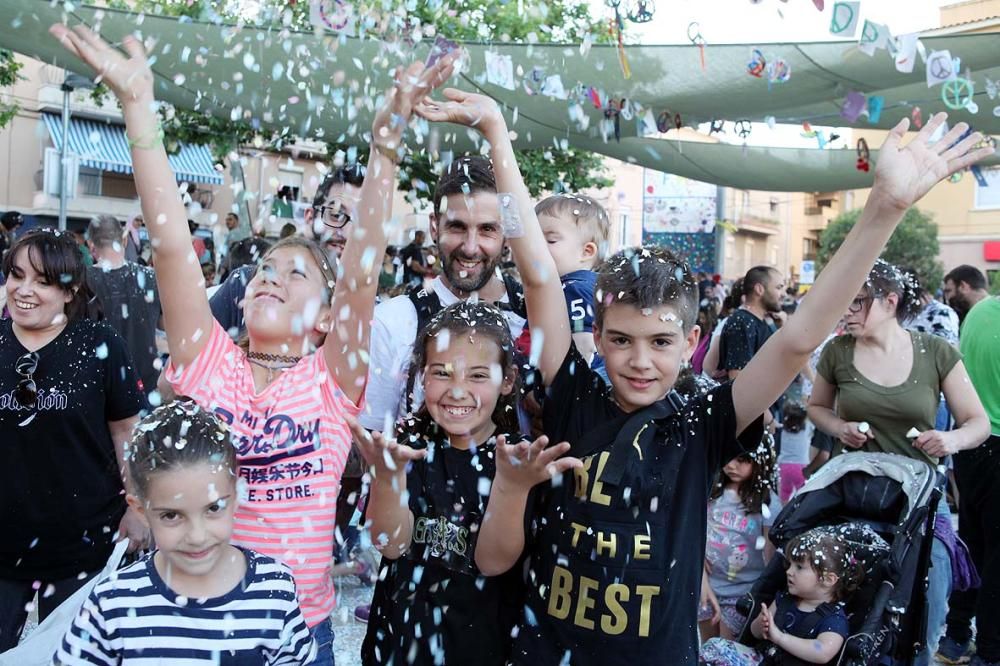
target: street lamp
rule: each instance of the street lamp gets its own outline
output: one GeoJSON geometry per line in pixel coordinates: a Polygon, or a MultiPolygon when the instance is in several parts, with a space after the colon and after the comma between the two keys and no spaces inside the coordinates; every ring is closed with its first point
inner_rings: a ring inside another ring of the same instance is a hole
{"type": "Polygon", "coordinates": [[[63,94],[62,120],[62,141],[60,153],[60,190],[59,213],[59,231],[65,231],[67,227],[67,211],[69,180],[69,170],[68,166],[69,152],[70,95],[76,89],[91,89],[95,88],[95,83],[88,78],[68,71],[61,86],[63,94]]]}

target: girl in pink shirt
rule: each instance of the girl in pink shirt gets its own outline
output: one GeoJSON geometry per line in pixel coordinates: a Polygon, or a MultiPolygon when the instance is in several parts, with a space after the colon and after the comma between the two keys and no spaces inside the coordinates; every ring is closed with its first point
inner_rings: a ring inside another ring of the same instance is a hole
{"type": "MultiPolygon", "coordinates": [[[[358,414],[368,371],[367,350],[380,264],[362,259],[366,255],[382,257],[387,243],[384,225],[390,218],[396,167],[412,106],[451,75],[454,57],[445,57],[426,69],[419,62],[397,72],[396,83],[375,116],[367,178],[361,190],[356,233],[350,234],[336,274],[319,248],[301,237],[274,245],[248,286],[244,308],[249,343],[237,347],[212,317],[199,264],[193,255],[186,214],[162,142],[162,132],[154,112],[153,79],[142,45],[130,35],[122,41],[123,54],[86,27],[55,26],[51,29],[67,48],[98,72],[121,102],[132,153],[136,184],[155,255],[155,265],[171,359],[167,374],[176,391],[211,409],[230,425],[238,451],[242,481],[233,542],[285,562],[293,570],[304,616],[320,648],[316,664],[333,664],[332,633],[328,620],[336,597],[327,571],[333,549],[336,499],[351,440],[344,416],[358,414]]],[[[308,217],[328,218],[325,206],[309,212],[308,217]]]]}

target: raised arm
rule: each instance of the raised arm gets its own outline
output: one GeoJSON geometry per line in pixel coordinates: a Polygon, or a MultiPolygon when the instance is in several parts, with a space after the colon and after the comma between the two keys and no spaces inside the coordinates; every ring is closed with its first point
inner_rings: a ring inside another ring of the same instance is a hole
{"type": "Polygon", "coordinates": [[[117,97],[122,108],[132,157],[136,186],[154,254],[156,276],[169,348],[175,365],[182,366],[194,360],[207,342],[212,324],[212,317],[205,291],[201,267],[194,254],[186,213],[178,192],[178,186],[162,141],[162,130],[156,115],[152,74],[142,45],[131,35],[124,37],[122,45],[127,57],[85,26],[77,26],[72,30],[58,23],[49,30],[72,53],[92,68],[117,97]]]}
{"type": "Polygon", "coordinates": [[[445,102],[426,100],[417,106],[416,113],[431,121],[456,123],[478,130],[489,143],[500,201],[500,217],[522,281],[532,336],[532,353],[540,344],[537,365],[547,386],[554,378],[565,357],[570,345],[569,316],[554,259],[550,255],[528,191],[518,167],[504,118],[494,100],[486,96],[449,88],[443,91],[445,102]]]}
{"type": "Polygon", "coordinates": [[[906,118],[891,130],[879,152],[874,184],[861,216],[792,317],[761,349],[734,381],[732,388],[739,433],[768,407],[785,390],[811,353],[827,336],[863,284],[871,268],[906,211],[939,181],[991,154],[992,148],[971,149],[983,138],[978,132],[958,141],[968,128],[967,123],[958,123],[936,143],[929,144],[930,138],[948,115],[940,112],[904,147],[899,146],[909,124],[906,118]]]}
{"type": "Polygon", "coordinates": [[[414,105],[451,76],[455,56],[449,55],[439,60],[426,71],[422,63],[413,63],[405,70],[397,70],[395,84],[387,94],[373,122],[370,156],[358,207],[359,225],[348,238],[339,263],[338,276],[333,295],[334,330],[327,336],[323,349],[328,368],[347,397],[356,403],[361,400],[368,371],[367,357],[358,352],[369,348],[370,332],[381,264],[387,245],[386,225],[390,220],[395,189],[397,164],[402,151],[402,135],[409,121],[414,105]]]}

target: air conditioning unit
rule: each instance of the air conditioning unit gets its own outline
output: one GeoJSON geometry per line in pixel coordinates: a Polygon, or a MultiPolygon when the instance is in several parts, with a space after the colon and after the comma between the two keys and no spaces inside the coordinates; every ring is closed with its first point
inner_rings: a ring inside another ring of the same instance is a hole
{"type": "MultiPolygon", "coordinates": [[[[60,196],[61,184],[61,177],[60,166],[61,156],[59,151],[54,148],[46,148],[44,156],[44,164],[43,187],[45,194],[56,197],[60,196]]],[[[72,153],[67,155],[68,179],[68,198],[74,198],[78,187],[80,165],[78,156],[72,153]]]]}

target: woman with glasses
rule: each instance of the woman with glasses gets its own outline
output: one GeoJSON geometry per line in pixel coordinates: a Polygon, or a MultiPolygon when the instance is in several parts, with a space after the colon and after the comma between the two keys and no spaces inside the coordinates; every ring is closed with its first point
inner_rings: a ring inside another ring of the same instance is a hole
{"type": "MultiPolygon", "coordinates": [[[[908,331],[900,324],[922,307],[916,290],[904,273],[894,266],[882,261],[875,264],[864,287],[847,309],[844,319],[847,334],[834,339],[825,347],[819,363],[807,414],[817,427],[840,441],[834,455],[848,449],[901,455],[936,467],[941,457],[979,446],[989,435],[989,423],[983,407],[967,375],[960,353],[943,339],[929,334],[908,331]],[[944,432],[934,428],[941,393],[955,416],[956,429],[944,432]]],[[[939,504],[928,591],[927,649],[923,650],[914,664],[927,664],[941,634],[952,580],[952,558],[945,544],[953,534],[945,500],[939,504]]]]}
{"type": "Polygon", "coordinates": [[[104,566],[119,532],[132,539],[131,550],[145,546],[147,532],[137,516],[125,507],[122,474],[123,447],[146,401],[123,340],[107,324],[88,317],[92,293],[86,287],[84,261],[72,235],[44,230],[30,232],[15,242],[2,262],[10,318],[0,321],[0,535],[0,653],[16,644],[37,591],[40,621],[104,566]]]}

